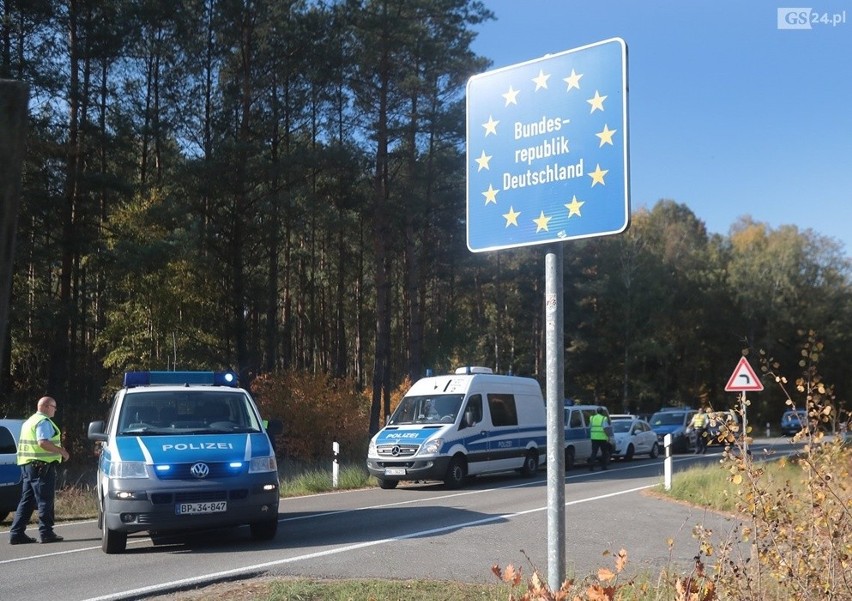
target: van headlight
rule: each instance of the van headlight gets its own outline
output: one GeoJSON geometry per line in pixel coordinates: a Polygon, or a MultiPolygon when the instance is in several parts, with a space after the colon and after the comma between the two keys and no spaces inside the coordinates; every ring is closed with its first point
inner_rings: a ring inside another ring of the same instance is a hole
{"type": "Polygon", "coordinates": [[[377,454],[377,446],[375,440],[376,439],[371,439],[368,446],[368,456],[376,456],[377,454]]]}
{"type": "Polygon", "coordinates": [[[109,477],[119,479],[148,478],[146,466],[145,462],[118,461],[110,462],[109,473],[109,477]]]}
{"type": "Polygon", "coordinates": [[[250,460],[249,473],[254,473],[273,472],[277,471],[277,462],[274,456],[268,456],[264,457],[255,457],[250,460]]]}
{"type": "Polygon", "coordinates": [[[423,444],[420,450],[420,454],[427,454],[431,455],[440,453],[443,444],[443,440],[440,438],[436,438],[430,440],[423,444]]]}

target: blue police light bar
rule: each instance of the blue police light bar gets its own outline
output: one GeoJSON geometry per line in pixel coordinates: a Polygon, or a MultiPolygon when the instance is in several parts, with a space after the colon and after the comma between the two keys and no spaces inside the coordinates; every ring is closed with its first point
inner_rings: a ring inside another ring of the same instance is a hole
{"type": "Polygon", "coordinates": [[[124,386],[128,388],[132,387],[154,385],[205,385],[238,387],[238,377],[234,372],[192,371],[136,371],[124,373],[124,386]]]}

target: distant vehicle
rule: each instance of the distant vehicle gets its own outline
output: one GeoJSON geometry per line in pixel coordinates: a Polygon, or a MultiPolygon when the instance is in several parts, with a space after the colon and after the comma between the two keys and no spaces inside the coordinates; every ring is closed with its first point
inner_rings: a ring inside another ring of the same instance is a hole
{"type": "Polygon", "coordinates": [[[720,445],[739,440],[741,439],[743,433],[740,426],[740,421],[736,412],[729,410],[724,410],[720,411],[712,411],[707,413],[708,420],[707,427],[708,445],[720,445]],[[734,438],[732,439],[728,436],[729,433],[734,438]]]}
{"type": "Polygon", "coordinates": [[[546,408],[540,386],[533,378],[494,374],[489,367],[467,366],[456,369],[455,373],[421,378],[411,386],[385,425],[370,441],[366,461],[368,472],[377,479],[382,489],[394,489],[400,481],[443,480],[448,488],[460,488],[469,476],[515,470],[527,478],[535,475],[546,452],[546,408]]]}
{"type": "Polygon", "coordinates": [[[687,408],[665,408],[653,414],[649,422],[651,427],[657,435],[658,443],[663,448],[665,434],[671,434],[671,447],[673,452],[687,452],[695,446],[695,440],[696,436],[694,432],[687,432],[690,422],[697,411],[687,408]]]}
{"type": "Polygon", "coordinates": [[[782,435],[791,436],[796,434],[808,425],[808,418],[807,411],[803,410],[786,410],[782,416],[780,423],[780,427],[782,435]]]}
{"type": "Polygon", "coordinates": [[[17,464],[17,446],[22,426],[25,420],[21,419],[0,419],[0,521],[5,520],[11,512],[16,510],[21,496],[22,486],[22,469],[17,464]]]}
{"type": "Polygon", "coordinates": [[[646,454],[655,459],[659,453],[659,445],[656,434],[651,428],[647,421],[631,415],[618,414],[611,417],[615,442],[612,456],[622,458],[629,461],[637,454],[646,454]]]}
{"type": "MultiPolygon", "coordinates": [[[[595,414],[599,408],[603,409],[605,414],[612,419],[606,407],[600,405],[570,404],[567,400],[564,407],[565,443],[565,467],[566,471],[570,469],[575,465],[586,465],[590,459],[592,451],[590,425],[590,418],[595,414]]],[[[609,442],[614,445],[614,437],[609,442]]]]}

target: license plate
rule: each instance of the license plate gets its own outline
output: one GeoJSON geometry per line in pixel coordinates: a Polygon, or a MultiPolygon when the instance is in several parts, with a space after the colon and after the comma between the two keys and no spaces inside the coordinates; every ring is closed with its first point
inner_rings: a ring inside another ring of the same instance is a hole
{"type": "Polygon", "coordinates": [[[406,475],[406,468],[385,468],[385,476],[402,476],[406,475]]]}
{"type": "Polygon", "coordinates": [[[176,504],[176,514],[181,515],[193,515],[215,513],[227,511],[227,501],[220,501],[218,502],[208,502],[186,503],[176,504]]]}

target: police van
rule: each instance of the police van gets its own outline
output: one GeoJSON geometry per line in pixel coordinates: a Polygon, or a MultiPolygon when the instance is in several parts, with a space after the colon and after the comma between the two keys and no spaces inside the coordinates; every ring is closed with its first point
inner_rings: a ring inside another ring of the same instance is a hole
{"type": "Polygon", "coordinates": [[[382,489],[393,489],[400,481],[425,480],[442,480],[448,488],[461,487],[467,476],[516,470],[526,477],[537,473],[542,456],[546,454],[546,413],[544,400],[538,382],[530,378],[494,374],[489,367],[463,367],[448,375],[428,376],[417,381],[405,395],[385,426],[370,441],[367,460],[368,471],[377,479],[382,489]]]}
{"type": "Polygon", "coordinates": [[[280,422],[271,422],[268,434],[251,394],[239,387],[236,375],[231,372],[127,372],[124,377],[124,386],[115,395],[107,421],[94,421],[89,424],[88,438],[101,444],[97,479],[98,525],[102,532],[102,550],[109,555],[125,551],[128,534],[147,531],[155,544],[171,533],[184,530],[249,524],[253,538],[263,540],[275,538],[278,524],[279,483],[276,460],[271,439],[280,429],[280,422]]]}

